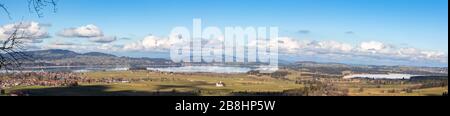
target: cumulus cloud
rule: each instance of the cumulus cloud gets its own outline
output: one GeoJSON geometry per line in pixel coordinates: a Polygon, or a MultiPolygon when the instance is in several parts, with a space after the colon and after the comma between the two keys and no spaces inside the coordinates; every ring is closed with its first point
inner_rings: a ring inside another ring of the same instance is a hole
{"type": "Polygon", "coordinates": [[[170,49],[171,45],[177,43],[176,39],[172,39],[168,37],[164,38],[165,37],[159,37],[151,35],[146,37],[143,40],[136,42],[124,45],[124,50],[131,51],[166,51],[170,49]]]}
{"type": "Polygon", "coordinates": [[[97,43],[109,43],[113,42],[117,40],[117,37],[115,36],[105,36],[102,31],[98,26],[91,24],[88,25],[75,28],[71,28],[65,29],[59,32],[58,35],[63,37],[72,38],[88,38],[89,40],[89,41],[97,43]]]}
{"type": "Polygon", "coordinates": [[[294,54],[310,54],[335,53],[340,53],[351,52],[354,48],[352,45],[335,41],[319,41],[299,40],[287,37],[281,37],[280,39],[279,37],[280,45],[281,43],[280,48],[283,53],[294,54]]]}
{"type": "Polygon", "coordinates": [[[347,44],[334,41],[313,41],[308,44],[307,45],[311,47],[313,48],[311,49],[316,49],[325,50],[341,52],[349,52],[354,48],[349,44],[347,44]]]}
{"type": "Polygon", "coordinates": [[[448,54],[443,52],[435,51],[423,50],[416,48],[402,48],[392,45],[381,42],[376,41],[372,41],[362,42],[358,45],[353,45],[345,43],[333,41],[314,41],[298,40],[290,38],[280,38],[280,41],[282,41],[282,45],[280,45],[280,50],[283,54],[300,55],[316,55],[314,56],[324,55],[336,57],[341,57],[354,58],[354,57],[370,59],[387,60],[408,61],[412,62],[419,61],[428,61],[444,63],[448,63],[448,54]]]}
{"type": "MultiPolygon", "coordinates": [[[[331,63],[339,59],[343,60],[348,59],[372,62],[380,61],[387,62],[400,62],[402,63],[407,62],[412,63],[420,61],[421,62],[448,63],[448,54],[443,52],[437,51],[424,50],[410,47],[399,47],[381,42],[377,41],[370,41],[362,42],[356,45],[331,40],[321,41],[301,40],[288,37],[279,37],[280,50],[279,51],[281,55],[295,56],[299,56],[303,57],[308,56],[324,59],[329,59],[331,63]]],[[[181,42],[176,39],[171,39],[171,37],[166,37],[148,36],[141,40],[133,43],[126,44],[122,47],[124,51],[134,51],[169,52],[171,45],[181,42]]],[[[206,39],[201,42],[206,45],[210,46],[220,46],[223,41],[223,37],[219,38],[213,39],[206,39]]],[[[249,46],[256,45],[256,42],[248,42],[249,46]]],[[[220,47],[213,49],[221,49],[220,47]]]]}
{"type": "Polygon", "coordinates": [[[102,30],[95,25],[91,24],[89,25],[83,26],[76,28],[71,28],[65,29],[57,34],[63,37],[74,37],[87,38],[98,37],[102,37],[104,36],[102,30]]]}
{"type": "Polygon", "coordinates": [[[360,45],[361,50],[366,51],[378,51],[382,50],[386,48],[385,44],[384,44],[380,42],[375,41],[372,41],[368,42],[362,42],[360,45]]]}
{"type": "Polygon", "coordinates": [[[22,41],[28,43],[40,43],[44,41],[42,39],[48,38],[50,37],[47,31],[47,29],[48,25],[44,25],[37,22],[32,22],[34,21],[30,22],[26,22],[9,24],[2,26],[0,26],[0,41],[2,41],[8,38],[16,31],[17,31],[17,37],[19,38],[23,38],[22,41]]]}

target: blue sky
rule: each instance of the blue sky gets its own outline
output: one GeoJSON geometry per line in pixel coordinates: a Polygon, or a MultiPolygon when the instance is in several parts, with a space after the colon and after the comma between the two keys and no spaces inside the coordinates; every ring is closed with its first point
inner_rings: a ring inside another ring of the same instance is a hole
{"type": "MultiPolygon", "coordinates": [[[[357,46],[362,42],[377,41],[398,47],[410,47],[423,50],[438,51],[448,54],[448,0],[59,0],[56,13],[47,10],[44,17],[40,18],[28,11],[26,0],[1,0],[9,9],[13,18],[8,20],[4,13],[0,16],[0,26],[22,20],[33,21],[52,25],[47,29],[52,37],[44,40],[40,45],[44,45],[56,41],[83,43],[90,43],[86,40],[60,37],[54,34],[65,28],[72,28],[92,24],[98,26],[105,34],[128,38],[130,40],[120,39],[111,44],[126,44],[141,40],[149,35],[167,36],[173,27],[182,25],[191,26],[193,18],[202,18],[204,26],[278,26],[281,30],[280,35],[299,39],[315,41],[325,41],[332,40],[357,46]],[[298,33],[302,31],[308,33],[298,33]]],[[[139,53],[122,53],[118,52],[115,54],[141,54],[139,53]]]]}

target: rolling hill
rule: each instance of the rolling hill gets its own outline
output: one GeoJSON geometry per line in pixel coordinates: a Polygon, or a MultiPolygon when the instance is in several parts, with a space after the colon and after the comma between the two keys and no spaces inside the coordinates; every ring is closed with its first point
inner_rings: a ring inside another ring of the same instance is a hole
{"type": "Polygon", "coordinates": [[[121,57],[109,54],[97,52],[82,53],[78,53],[73,51],[56,49],[47,50],[31,51],[26,52],[27,55],[31,56],[34,61],[26,61],[26,66],[65,66],[138,66],[159,65],[177,65],[170,61],[166,59],[146,58],[141,58],[121,57]]]}

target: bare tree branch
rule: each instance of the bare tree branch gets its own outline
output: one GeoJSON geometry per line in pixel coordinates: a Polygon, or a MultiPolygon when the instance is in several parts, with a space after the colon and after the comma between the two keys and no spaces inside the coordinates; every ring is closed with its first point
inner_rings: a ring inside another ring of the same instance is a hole
{"type": "Polygon", "coordinates": [[[37,14],[39,18],[40,17],[43,17],[42,9],[43,10],[50,5],[51,6],[53,6],[53,12],[56,12],[57,8],[56,10],[57,1],[53,0],[28,0],[28,5],[30,12],[33,12],[37,14]]]}
{"type": "Polygon", "coordinates": [[[24,43],[22,40],[29,38],[25,36],[25,31],[21,30],[20,27],[22,27],[22,23],[21,23],[14,25],[14,30],[10,35],[9,37],[3,40],[2,41],[1,39],[2,43],[0,47],[0,69],[3,69],[7,71],[12,70],[20,70],[22,69],[22,65],[24,61],[32,61],[32,57],[23,52],[25,50],[24,45],[23,47],[24,43]]]}
{"type": "MultiPolygon", "coordinates": [[[[25,45],[24,41],[27,39],[33,39],[30,37],[26,37],[25,31],[21,30],[22,24],[23,23],[18,23],[20,24],[14,24],[14,28],[13,32],[8,32],[6,33],[11,35],[7,38],[0,38],[0,70],[6,70],[7,72],[11,70],[22,70],[22,64],[27,61],[31,61],[33,60],[32,56],[26,54],[24,51],[26,51],[25,45]]],[[[51,6],[53,7],[53,12],[56,12],[56,8],[57,2],[56,0],[28,0],[28,8],[31,13],[36,13],[39,17],[43,17],[43,10],[48,7],[51,6]]],[[[5,12],[7,16],[11,19],[11,15],[5,4],[0,0],[0,11],[1,11],[5,12]]]]}
{"type": "Polygon", "coordinates": [[[3,3],[2,4],[0,0],[0,9],[4,11],[11,20],[11,17],[10,13],[6,7],[3,3]]]}
{"type": "MultiPolygon", "coordinates": [[[[42,10],[46,10],[44,9],[48,7],[51,6],[53,7],[53,12],[55,12],[57,11],[56,7],[57,3],[57,0],[27,0],[28,4],[28,8],[31,13],[35,13],[39,16],[37,17],[43,17],[43,14],[42,10]]],[[[0,10],[3,10],[10,19],[12,18],[11,15],[11,14],[4,3],[2,3],[2,0],[0,0],[0,10]]]]}

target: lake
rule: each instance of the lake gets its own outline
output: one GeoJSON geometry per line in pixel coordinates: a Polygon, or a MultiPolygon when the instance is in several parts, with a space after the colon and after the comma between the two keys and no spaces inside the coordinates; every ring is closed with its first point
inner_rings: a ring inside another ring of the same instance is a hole
{"type": "Polygon", "coordinates": [[[185,66],[183,67],[176,67],[158,68],[147,68],[147,70],[158,71],[165,72],[169,72],[186,73],[246,73],[252,70],[251,68],[241,67],[232,67],[214,66],[185,66]]]}
{"type": "MultiPolygon", "coordinates": [[[[252,70],[253,68],[243,67],[238,67],[212,66],[184,66],[182,67],[158,67],[146,68],[147,70],[156,71],[166,72],[187,73],[246,73],[252,70]]],[[[29,67],[19,71],[7,71],[9,72],[68,72],[83,73],[87,72],[104,71],[126,71],[130,70],[130,68],[124,67],[96,67],[74,66],[50,66],[48,67],[29,67]]],[[[6,71],[4,70],[0,70],[0,73],[5,73],[6,71]]]]}
{"type": "Polygon", "coordinates": [[[402,74],[355,74],[353,75],[345,76],[344,79],[361,78],[378,79],[411,79],[411,77],[420,76],[418,75],[402,74]]]}
{"type": "Polygon", "coordinates": [[[81,73],[85,72],[102,71],[125,71],[130,69],[126,67],[95,67],[77,66],[47,66],[45,67],[27,67],[21,70],[12,70],[8,71],[4,70],[0,70],[0,73],[13,72],[70,72],[81,73]]]}

